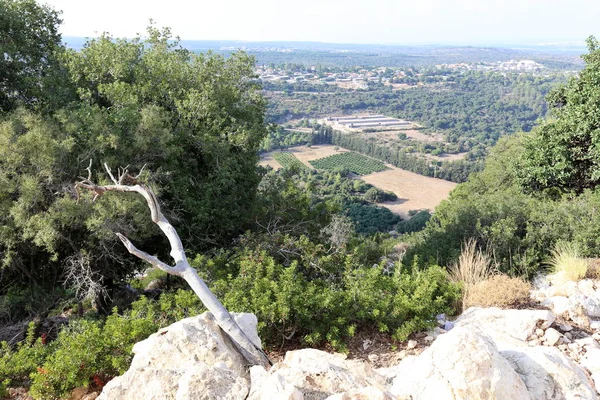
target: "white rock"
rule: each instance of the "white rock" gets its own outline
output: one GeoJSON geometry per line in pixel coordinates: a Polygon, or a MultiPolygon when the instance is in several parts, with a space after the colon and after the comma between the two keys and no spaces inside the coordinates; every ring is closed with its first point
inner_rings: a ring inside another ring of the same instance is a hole
{"type": "Polygon", "coordinates": [[[584,371],[576,364],[565,356],[556,347],[516,347],[499,351],[513,366],[527,387],[532,398],[538,400],[551,400],[558,399],[573,400],[577,399],[596,400],[597,396],[584,371]]]}
{"type": "MultiPolygon", "coordinates": [[[[125,374],[110,381],[104,388],[98,400],[135,400],[140,399],[155,400],[168,398],[183,399],[192,394],[193,398],[206,399],[210,398],[245,399],[249,390],[248,373],[245,367],[245,361],[238,351],[214,321],[213,315],[207,312],[195,317],[185,319],[160,330],[145,340],[133,346],[134,357],[131,366],[125,374]],[[197,393],[198,386],[206,388],[202,393],[197,393]]],[[[250,338],[256,336],[256,318],[247,314],[234,314],[233,315],[250,338]]]]}
{"type": "Polygon", "coordinates": [[[578,346],[586,348],[590,347],[591,348],[600,348],[600,345],[593,337],[589,336],[584,338],[578,339],[574,341],[578,346]]]}
{"type": "Polygon", "coordinates": [[[278,374],[270,374],[261,366],[254,366],[250,368],[250,377],[251,383],[250,392],[247,400],[304,400],[304,396],[302,392],[295,387],[278,374]]]}
{"type": "Polygon", "coordinates": [[[417,358],[407,358],[398,366],[399,371],[393,383],[390,393],[401,398],[428,399],[450,400],[459,399],[530,399],[527,388],[508,362],[498,352],[491,339],[472,327],[457,327],[446,334],[441,336],[417,358]]]}
{"type": "Polygon", "coordinates": [[[535,330],[535,334],[539,337],[542,337],[544,334],[544,330],[538,328],[538,329],[535,330]]]}
{"type": "Polygon", "coordinates": [[[304,349],[287,352],[283,361],[273,366],[270,371],[270,375],[276,375],[298,389],[307,398],[315,398],[317,392],[320,399],[331,395],[368,386],[373,386],[385,391],[387,386],[386,379],[375,371],[368,363],[358,360],[346,360],[346,356],[339,354],[330,354],[316,349],[304,349]]]}
{"type": "Polygon", "coordinates": [[[562,296],[554,296],[548,298],[541,303],[544,306],[548,307],[557,315],[564,315],[568,313],[572,306],[571,302],[568,297],[562,296]]]}
{"type": "Polygon", "coordinates": [[[374,387],[365,387],[358,389],[352,389],[346,392],[330,396],[325,400],[396,400],[396,398],[387,392],[385,392],[378,388],[374,387]]]}
{"type": "Polygon", "coordinates": [[[588,297],[595,298],[599,297],[600,294],[596,290],[594,281],[589,279],[583,279],[577,283],[578,290],[585,296],[588,297]]]}
{"type": "Polygon", "coordinates": [[[595,384],[596,391],[600,392],[600,349],[591,349],[586,352],[584,357],[580,360],[580,364],[589,371],[595,384]]]}
{"type": "Polygon", "coordinates": [[[561,338],[562,335],[558,331],[553,328],[548,328],[545,332],[544,336],[546,339],[546,344],[549,346],[553,346],[559,342],[561,338]]]}
{"type": "Polygon", "coordinates": [[[495,337],[503,338],[507,335],[520,340],[525,341],[528,339],[540,323],[542,329],[548,328],[554,321],[555,317],[552,312],[545,310],[505,310],[497,308],[485,308],[471,307],[462,314],[455,322],[455,327],[476,326],[484,333],[496,341],[495,337]]]}
{"type": "Polygon", "coordinates": [[[368,358],[370,362],[375,362],[379,360],[379,355],[375,354],[369,354],[367,358],[368,358]]]}
{"type": "Polygon", "coordinates": [[[600,296],[596,295],[598,296],[592,297],[585,297],[582,302],[583,307],[587,316],[592,318],[596,318],[600,317],[600,296]]]}
{"type": "Polygon", "coordinates": [[[407,344],[407,348],[409,349],[413,349],[413,348],[417,347],[418,344],[417,341],[413,340],[409,340],[407,344]]]}
{"type": "Polygon", "coordinates": [[[592,320],[591,322],[590,320],[590,329],[594,330],[595,331],[600,331],[600,321],[596,320],[592,320]]]}

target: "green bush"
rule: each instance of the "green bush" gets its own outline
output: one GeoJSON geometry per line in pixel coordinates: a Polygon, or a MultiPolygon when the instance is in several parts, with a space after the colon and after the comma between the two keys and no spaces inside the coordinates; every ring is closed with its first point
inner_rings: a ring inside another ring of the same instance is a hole
{"type": "Polygon", "coordinates": [[[303,268],[302,261],[295,260],[288,267],[279,263],[265,252],[247,252],[240,262],[239,276],[220,280],[214,283],[215,290],[227,308],[233,311],[251,312],[257,315],[259,322],[259,333],[268,345],[276,345],[295,336],[311,345],[327,343],[339,350],[345,350],[344,339],[353,335],[357,329],[376,325],[381,332],[390,332],[397,340],[404,340],[413,332],[431,327],[436,314],[448,311],[459,294],[459,288],[448,281],[446,274],[440,267],[434,266],[421,271],[401,272],[391,275],[384,274],[381,266],[367,267],[356,264],[352,255],[347,255],[343,263],[338,266],[338,271],[322,278],[308,280],[302,272],[303,268]]]}

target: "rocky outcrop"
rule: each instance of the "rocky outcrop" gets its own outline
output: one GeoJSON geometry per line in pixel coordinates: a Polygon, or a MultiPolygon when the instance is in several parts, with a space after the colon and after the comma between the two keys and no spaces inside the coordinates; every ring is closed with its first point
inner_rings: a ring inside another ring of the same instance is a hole
{"type": "MultiPolygon", "coordinates": [[[[98,399],[102,400],[173,399],[177,400],[192,399],[246,399],[250,388],[250,377],[243,358],[230,340],[221,330],[210,313],[205,313],[199,316],[185,319],[159,331],[143,341],[136,344],[133,349],[135,355],[128,371],[123,375],[112,380],[106,385],[98,399]]],[[[261,345],[256,332],[256,317],[251,314],[232,314],[238,324],[256,344],[261,345]]]]}
{"type": "Polygon", "coordinates": [[[524,383],[508,361],[500,354],[492,340],[474,327],[457,327],[446,334],[440,335],[434,343],[418,357],[407,358],[398,366],[397,375],[390,390],[393,395],[403,398],[452,400],[457,399],[529,399],[529,393],[524,383]]]}
{"type": "MultiPolygon", "coordinates": [[[[600,321],[597,308],[600,298],[597,284],[592,281],[572,282],[558,287],[547,282],[540,285],[539,280],[531,296],[550,306],[552,310],[504,310],[496,308],[469,308],[455,321],[448,321],[444,315],[435,316],[438,327],[407,342],[399,364],[376,370],[371,365],[376,357],[367,357],[371,361],[349,360],[343,355],[308,349],[287,352],[283,360],[267,370],[261,366],[247,367],[237,349],[215,323],[210,313],[186,319],[161,330],[133,348],[135,355],[130,370],[107,384],[99,399],[186,399],[313,400],[347,400],[373,399],[390,400],[469,399],[596,400],[600,386],[600,321]]],[[[260,340],[256,333],[256,317],[248,314],[235,314],[235,319],[250,339],[260,346],[260,340]]]]}

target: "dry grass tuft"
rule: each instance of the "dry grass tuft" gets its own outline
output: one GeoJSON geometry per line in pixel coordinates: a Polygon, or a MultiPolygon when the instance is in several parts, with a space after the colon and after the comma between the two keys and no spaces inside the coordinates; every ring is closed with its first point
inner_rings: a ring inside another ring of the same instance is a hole
{"type": "Polygon", "coordinates": [[[589,266],[589,261],[586,259],[581,257],[575,245],[565,242],[559,242],[557,244],[552,252],[552,258],[550,262],[553,271],[553,275],[552,279],[555,284],[562,283],[569,281],[579,281],[585,277],[589,266]]]}
{"type": "Polygon", "coordinates": [[[466,309],[466,301],[472,288],[477,284],[488,279],[494,272],[496,268],[489,253],[477,249],[477,241],[474,239],[469,239],[463,246],[458,261],[450,266],[450,279],[455,282],[462,283],[463,287],[462,309],[466,309]]]}
{"type": "Polygon", "coordinates": [[[527,305],[530,300],[530,296],[531,284],[520,278],[513,278],[503,274],[499,274],[491,277],[472,286],[469,290],[463,304],[465,308],[473,306],[486,307],[515,308],[520,308],[527,305]]]}

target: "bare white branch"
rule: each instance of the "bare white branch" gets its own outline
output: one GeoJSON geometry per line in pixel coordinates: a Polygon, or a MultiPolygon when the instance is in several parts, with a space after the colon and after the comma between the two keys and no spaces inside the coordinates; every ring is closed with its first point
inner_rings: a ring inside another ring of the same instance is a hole
{"type": "Polygon", "coordinates": [[[117,233],[118,237],[129,252],[137,257],[166,272],[181,277],[186,280],[205,306],[214,316],[217,323],[225,333],[227,333],[250,364],[267,366],[272,364],[265,353],[250,340],[237,324],[223,305],[210,290],[194,269],[189,264],[182,243],[175,229],[161,212],[159,203],[153,191],[149,186],[142,184],[137,184],[137,178],[141,173],[134,177],[128,174],[128,167],[118,169],[118,180],[114,177],[109,166],[104,162],[104,167],[115,185],[96,185],[91,180],[91,163],[89,176],[76,183],[76,189],[83,188],[95,193],[94,200],[108,191],[127,192],[136,192],[143,196],[146,200],[151,213],[152,221],[158,225],[169,241],[171,248],[171,255],[175,262],[175,266],[170,266],[157,258],[135,247],[123,234],[117,233]],[[123,184],[131,181],[134,185],[123,184]]]}

